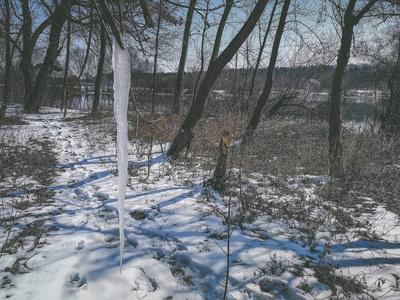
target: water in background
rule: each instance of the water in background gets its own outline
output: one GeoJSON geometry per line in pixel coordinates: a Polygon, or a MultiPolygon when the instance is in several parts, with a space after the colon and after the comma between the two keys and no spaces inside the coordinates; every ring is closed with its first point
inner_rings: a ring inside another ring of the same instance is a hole
{"type": "MultiPolygon", "coordinates": [[[[372,90],[352,90],[345,93],[342,99],[342,117],[344,121],[349,121],[362,122],[366,120],[377,120],[381,112],[383,93],[372,90]]],[[[317,111],[327,118],[329,111],[329,92],[321,92],[297,91],[291,94],[295,95],[291,105],[284,106],[280,111],[283,115],[288,113],[298,115],[307,114],[307,111],[317,111]]],[[[236,95],[222,91],[212,91],[207,102],[205,114],[210,115],[240,112],[244,100],[249,103],[247,112],[251,113],[255,106],[257,99],[257,95],[250,101],[244,97],[240,98],[236,95]]],[[[82,87],[81,92],[74,95],[67,100],[67,107],[71,109],[91,111],[94,97],[93,87],[82,87]]],[[[134,90],[135,98],[141,111],[145,112],[151,110],[152,102],[152,89],[138,88],[134,90]]],[[[169,114],[171,110],[173,98],[173,93],[156,93],[155,102],[156,113],[161,114],[169,114]]],[[[105,86],[103,89],[100,102],[100,110],[113,110],[113,97],[112,86],[105,86]]],[[[182,94],[182,113],[185,114],[189,111],[192,101],[192,94],[188,92],[182,94]]],[[[283,95],[283,91],[273,91],[267,104],[265,110],[266,112],[272,105],[274,100],[283,95]]],[[[51,105],[59,107],[60,103],[51,105]]]]}

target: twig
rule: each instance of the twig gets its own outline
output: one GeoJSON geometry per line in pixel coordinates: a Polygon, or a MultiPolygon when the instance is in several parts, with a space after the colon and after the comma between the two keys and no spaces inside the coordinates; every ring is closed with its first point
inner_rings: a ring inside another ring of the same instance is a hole
{"type": "Polygon", "coordinates": [[[134,96],[132,90],[130,90],[130,98],[133,104],[134,109],[137,114],[145,123],[152,131],[156,136],[160,146],[162,155],[163,155],[164,159],[172,165],[172,164],[171,160],[167,157],[163,149],[163,147],[160,138],[151,121],[149,121],[143,116],[139,110],[134,96]]]}
{"type": "Polygon", "coordinates": [[[227,260],[226,275],[225,286],[224,295],[223,299],[225,300],[226,298],[229,280],[230,260],[230,255],[231,257],[230,250],[230,238],[232,233],[230,229],[230,224],[231,220],[230,216],[231,204],[232,192],[229,198],[228,207],[227,226],[228,233],[227,240],[227,254],[226,252],[227,260]]]}

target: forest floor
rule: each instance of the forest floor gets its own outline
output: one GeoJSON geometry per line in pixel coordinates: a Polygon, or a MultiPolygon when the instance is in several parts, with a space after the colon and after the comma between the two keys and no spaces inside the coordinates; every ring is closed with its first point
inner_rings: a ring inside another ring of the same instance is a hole
{"type": "Polygon", "coordinates": [[[130,175],[125,203],[125,246],[123,250],[123,265],[120,271],[119,227],[116,190],[118,183],[115,149],[115,126],[112,115],[97,119],[89,118],[79,111],[71,111],[65,120],[57,110],[46,109],[39,115],[21,115],[0,126],[0,248],[0,299],[223,299],[228,255],[230,268],[226,299],[400,299],[400,232],[398,206],[368,195],[356,194],[348,202],[340,189],[324,175],[296,175],[281,177],[261,172],[242,174],[239,169],[231,168],[231,186],[225,196],[203,186],[203,182],[212,176],[213,165],[205,167],[204,158],[193,157],[174,164],[165,161],[159,144],[153,145],[149,169],[148,160],[149,142],[131,137],[129,147],[130,175]]]}

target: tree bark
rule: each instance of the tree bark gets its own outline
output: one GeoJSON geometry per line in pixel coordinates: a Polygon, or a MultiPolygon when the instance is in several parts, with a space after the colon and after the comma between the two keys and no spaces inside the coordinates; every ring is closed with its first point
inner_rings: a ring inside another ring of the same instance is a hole
{"type": "Polygon", "coordinates": [[[45,57],[41,68],[37,76],[27,102],[25,103],[24,110],[28,113],[38,113],[41,105],[41,101],[40,96],[42,91],[46,85],[47,81],[53,70],[54,63],[58,55],[58,48],[62,27],[73,4],[71,0],[69,6],[67,0],[62,0],[59,6],[57,6],[51,18],[52,19],[48,45],[45,57]]]}
{"type": "Polygon", "coordinates": [[[22,29],[23,43],[21,56],[20,67],[22,71],[24,78],[24,89],[25,87],[24,96],[24,104],[28,103],[29,98],[32,88],[35,76],[34,67],[32,63],[32,56],[33,52],[32,41],[32,20],[31,13],[29,5],[29,0],[21,0],[22,11],[23,15],[23,22],[22,29]]]}
{"type": "MultiPolygon", "coordinates": [[[[66,102],[68,95],[68,77],[69,65],[70,57],[71,37],[71,14],[69,10],[68,14],[67,19],[68,17],[67,24],[67,40],[66,59],[64,77],[64,87],[63,96],[61,104],[61,111],[65,110],[64,111],[63,116],[65,119],[67,112],[67,106],[66,102]]],[[[70,1],[72,0],[67,0],[67,5],[71,6],[70,5],[70,1]]]]}
{"type": "Polygon", "coordinates": [[[203,113],[209,93],[214,83],[225,66],[229,62],[252,31],[266,6],[269,0],[259,0],[255,6],[251,14],[243,26],[230,43],[217,59],[210,64],[194,101],[189,112],[182,125],[178,133],[174,139],[167,153],[168,156],[172,159],[177,159],[184,149],[189,149],[193,136],[193,131],[196,125],[203,113]]]}
{"type": "Polygon", "coordinates": [[[219,51],[222,37],[225,26],[232,7],[233,5],[234,0],[226,0],[226,3],[225,8],[218,27],[215,39],[212,55],[210,61],[213,62],[218,56],[219,51]]]}
{"type": "Polygon", "coordinates": [[[154,60],[153,69],[153,75],[152,96],[152,101],[151,112],[154,117],[155,111],[155,99],[156,95],[157,79],[157,64],[158,60],[159,42],[159,36],[161,24],[162,6],[162,0],[160,0],[159,7],[159,13],[158,17],[156,33],[155,50],[154,60]]]}
{"type": "Polygon", "coordinates": [[[344,176],[344,172],[342,156],[343,149],[341,136],[342,132],[341,102],[342,100],[342,83],[344,74],[349,60],[354,27],[360,20],[371,8],[378,0],[370,0],[361,10],[358,14],[354,15],[356,0],[350,0],[347,6],[344,17],[344,23],[342,26],[342,31],[341,44],[338,55],[337,64],[332,83],[329,114],[329,132],[328,136],[329,146],[329,175],[332,177],[338,177],[340,178],[344,176]]]}
{"type": "Polygon", "coordinates": [[[0,121],[4,120],[5,118],[6,109],[9,103],[9,99],[10,93],[9,94],[10,86],[11,67],[12,61],[11,57],[10,32],[10,11],[9,0],[5,0],[5,41],[6,53],[5,72],[4,87],[3,96],[3,102],[2,106],[0,110],[0,121]]]}
{"type": "Polygon", "coordinates": [[[206,11],[204,17],[204,21],[202,33],[201,38],[200,57],[200,69],[194,86],[193,91],[192,99],[194,100],[196,96],[198,84],[200,83],[201,78],[203,74],[205,61],[204,51],[204,47],[207,29],[209,28],[208,18],[209,10],[209,2],[207,2],[206,5],[206,11]]]}
{"type": "Polygon", "coordinates": [[[105,59],[106,49],[106,45],[107,41],[106,36],[106,29],[103,23],[101,23],[101,34],[100,32],[101,37],[100,52],[97,69],[95,85],[94,96],[91,114],[94,117],[98,115],[99,111],[101,92],[102,78],[105,59]]]}
{"type": "Polygon", "coordinates": [[[342,30],[342,34],[341,45],[337,61],[337,67],[336,67],[332,83],[329,114],[329,156],[330,176],[336,177],[340,177],[343,175],[342,152],[341,134],[342,132],[341,107],[342,93],[342,82],[345,70],[349,59],[353,32],[353,26],[347,26],[345,25],[342,30]]]}
{"type": "Polygon", "coordinates": [[[233,136],[227,131],[225,131],[220,141],[219,148],[219,155],[218,159],[214,173],[214,175],[211,181],[211,184],[214,189],[220,192],[224,192],[225,188],[224,186],[226,181],[226,173],[229,153],[230,147],[230,138],[233,136]]]}
{"type": "Polygon", "coordinates": [[[175,86],[175,89],[172,109],[172,113],[179,114],[181,109],[181,93],[185,67],[189,42],[190,33],[193,15],[195,7],[197,0],[190,0],[188,11],[186,19],[184,32],[182,44],[182,49],[181,54],[175,86]]]}
{"type": "Polygon", "coordinates": [[[400,81],[399,66],[397,63],[396,69],[390,79],[389,77],[388,83],[390,94],[386,104],[384,113],[381,119],[382,124],[382,128],[386,134],[390,137],[398,136],[400,133],[400,81]]]}
{"type": "Polygon", "coordinates": [[[21,5],[22,9],[23,21],[22,30],[22,40],[23,42],[21,56],[21,60],[19,66],[22,71],[24,79],[24,105],[29,101],[30,94],[31,94],[35,79],[35,69],[32,63],[32,57],[35,46],[38,39],[45,29],[50,25],[52,21],[51,17],[48,18],[41,23],[32,34],[32,17],[30,7],[29,5],[30,1],[28,0],[20,0],[21,5]]]}
{"type": "Polygon", "coordinates": [[[252,77],[249,94],[249,99],[251,99],[253,95],[254,89],[255,81],[262,56],[266,43],[266,41],[270,31],[273,19],[277,5],[279,0],[276,0],[273,7],[267,28],[267,29],[263,38],[263,39],[258,55],[256,62],[256,63],[252,77]]]}
{"type": "Polygon", "coordinates": [[[269,98],[273,83],[273,79],[274,71],[279,51],[280,43],[282,37],[291,0],[285,0],[283,5],[279,22],[274,41],[269,64],[267,72],[266,81],[263,91],[259,98],[255,109],[244,134],[243,139],[244,144],[248,143],[250,139],[254,133],[259,123],[263,109],[269,98]]]}
{"type": "Polygon", "coordinates": [[[139,0],[140,4],[143,14],[146,24],[149,27],[153,27],[154,25],[152,18],[152,16],[148,5],[147,0],[139,0]]]}
{"type": "Polygon", "coordinates": [[[394,137],[400,135],[400,36],[396,36],[396,51],[393,55],[396,59],[395,63],[389,66],[388,86],[389,90],[389,96],[383,104],[383,112],[381,116],[381,130],[389,137],[394,137]]]}

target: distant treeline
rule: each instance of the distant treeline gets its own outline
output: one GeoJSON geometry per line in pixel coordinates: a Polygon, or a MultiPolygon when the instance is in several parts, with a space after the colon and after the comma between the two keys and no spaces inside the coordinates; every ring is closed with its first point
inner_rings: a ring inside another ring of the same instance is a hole
{"type": "MultiPolygon", "coordinates": [[[[275,68],[274,85],[274,89],[287,90],[302,90],[329,91],[332,83],[335,66],[321,66],[279,67],[275,68]]],[[[344,82],[344,90],[365,89],[386,89],[387,84],[380,74],[376,72],[376,67],[369,65],[349,65],[346,71],[346,76],[344,82]]],[[[235,90],[243,95],[249,90],[254,69],[241,69],[227,69],[222,72],[214,86],[214,90],[224,90],[232,94],[235,90]]],[[[173,93],[176,77],[176,73],[157,73],[157,93],[173,93]]],[[[135,72],[132,75],[132,86],[136,88],[141,88],[152,89],[153,73],[135,72]]],[[[197,72],[185,73],[183,89],[185,93],[193,93],[194,86],[199,73],[197,72]]],[[[52,87],[51,92],[53,97],[57,93],[57,89],[63,85],[63,80],[59,72],[53,74],[53,79],[47,84],[52,87]]],[[[255,82],[255,92],[262,90],[264,84],[267,69],[260,69],[257,74],[255,82]]],[[[15,82],[22,82],[23,78],[19,68],[14,68],[12,77],[15,82]]],[[[113,73],[103,76],[104,85],[112,87],[113,73]]],[[[86,79],[82,80],[81,84],[89,83],[94,84],[95,78],[86,79]]],[[[0,82],[3,82],[4,76],[4,70],[0,70],[0,82]]],[[[70,82],[76,82],[76,76],[71,76],[70,82]]],[[[0,90],[3,88],[0,83],[0,90]]]]}
{"type": "MultiPolygon", "coordinates": [[[[274,84],[274,89],[309,89],[321,91],[328,91],[331,87],[335,66],[321,66],[278,67],[275,69],[274,84]]],[[[385,88],[385,82],[376,72],[374,67],[370,65],[349,65],[346,72],[344,90],[359,89],[364,89],[385,88]]],[[[227,69],[222,72],[214,86],[215,90],[225,90],[232,93],[234,88],[243,92],[249,91],[254,69],[241,69],[227,69]]],[[[176,73],[157,73],[157,92],[172,93],[176,77],[176,73]]],[[[132,75],[133,87],[152,89],[153,74],[139,72],[132,75]]],[[[199,75],[198,71],[190,73],[185,73],[184,88],[187,92],[192,92],[197,78],[199,75]]],[[[260,69],[257,74],[255,82],[255,90],[262,90],[264,83],[267,69],[260,69]]],[[[111,73],[108,78],[112,77],[111,73]]]]}

